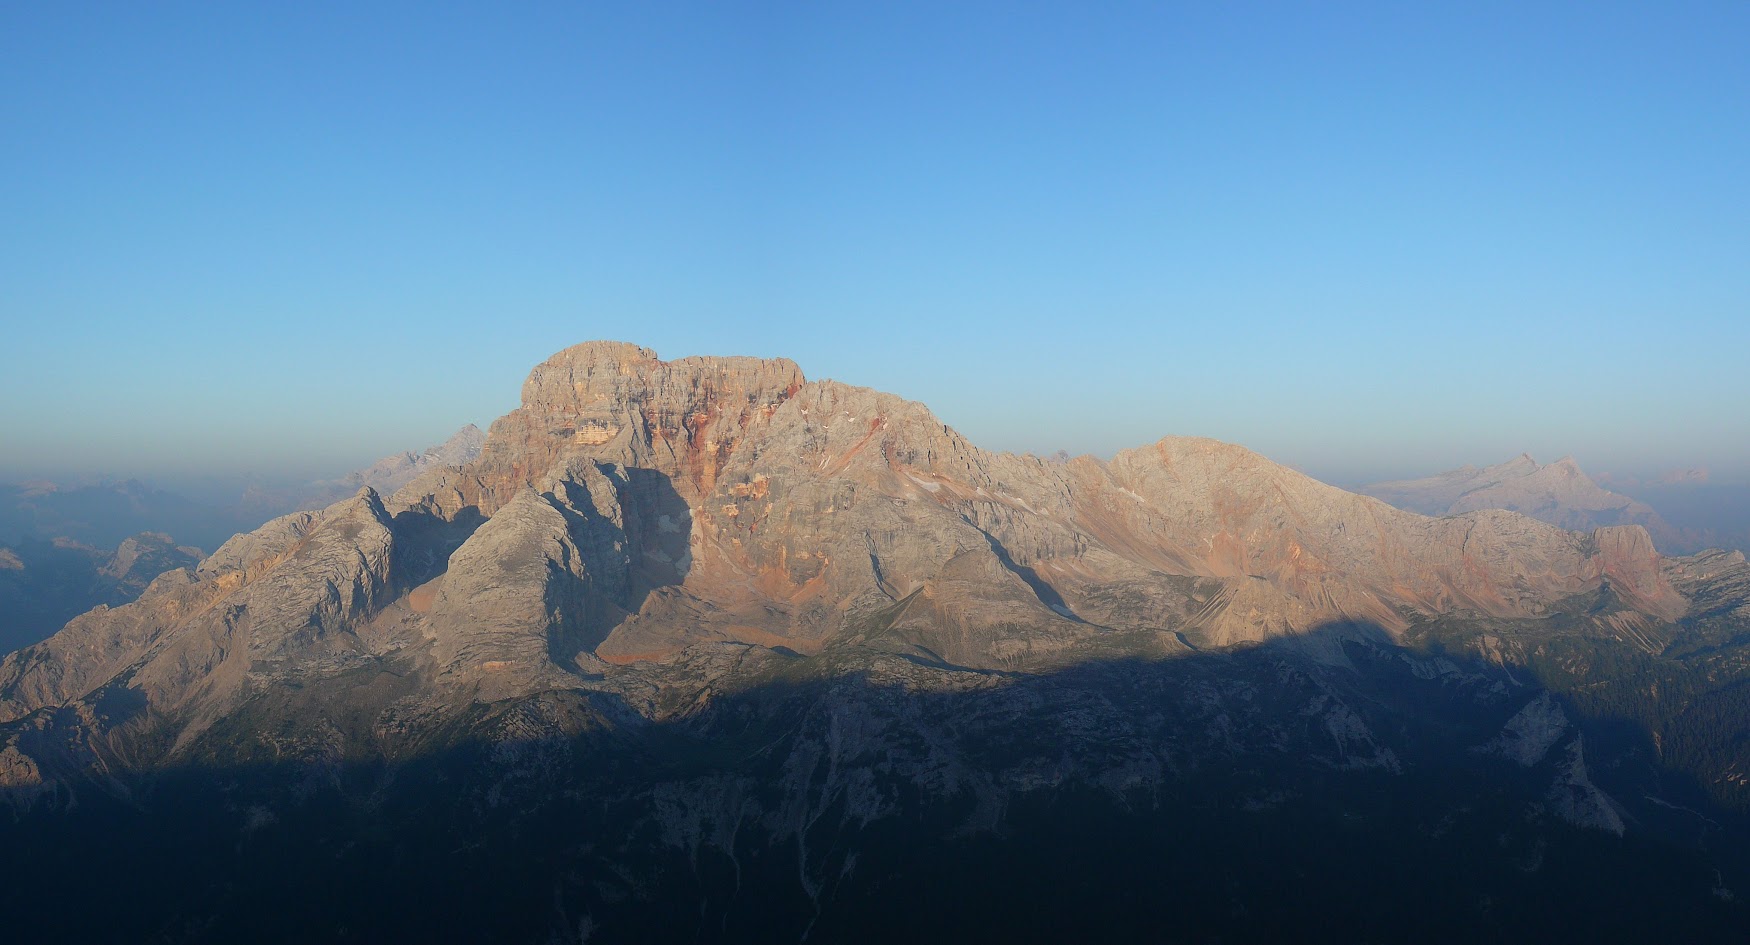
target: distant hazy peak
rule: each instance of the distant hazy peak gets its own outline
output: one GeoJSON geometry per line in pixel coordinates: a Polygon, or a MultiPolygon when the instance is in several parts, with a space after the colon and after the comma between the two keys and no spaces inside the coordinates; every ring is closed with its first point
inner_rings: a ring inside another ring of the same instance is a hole
{"type": "Polygon", "coordinates": [[[475,424],[468,424],[454,433],[442,443],[422,450],[397,453],[378,460],[370,466],[350,473],[344,481],[348,489],[367,486],[383,494],[390,494],[428,469],[436,467],[463,465],[478,456],[487,436],[475,424]]]}
{"type": "Polygon", "coordinates": [[[1539,465],[1527,452],[1505,462],[1482,468],[1468,466],[1419,479],[1388,481],[1363,486],[1355,491],[1381,499],[1397,507],[1422,514],[1442,516],[1486,509],[1512,510],[1566,529],[1581,531],[1619,525],[1641,525],[1663,544],[1676,533],[1652,508],[1629,497],[1604,489],[1587,475],[1572,456],[1565,456],[1550,464],[1539,465]]]}
{"type": "MultiPolygon", "coordinates": [[[[416,473],[432,466],[453,466],[465,464],[478,456],[486,438],[485,433],[475,425],[470,423],[457,431],[441,444],[426,449],[414,455],[414,464],[417,468],[416,473]]],[[[366,483],[386,494],[404,483],[395,483],[386,491],[376,483],[366,483]]]]}

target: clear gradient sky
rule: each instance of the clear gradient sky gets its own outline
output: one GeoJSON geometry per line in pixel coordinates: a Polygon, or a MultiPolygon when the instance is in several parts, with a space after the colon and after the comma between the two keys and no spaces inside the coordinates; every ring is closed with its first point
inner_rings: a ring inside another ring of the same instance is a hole
{"type": "Polygon", "coordinates": [[[171,473],[188,470],[334,473],[508,411],[529,366],[568,343],[606,337],[646,343],[667,357],[706,353],[790,356],[807,371],[918,398],[987,447],[1105,453],[1176,432],[1222,437],[1336,480],[1420,473],[1529,452],[1628,474],[1707,464],[1718,479],[1750,474],[1750,2],[1713,3],[645,4],[3,3],[0,20],[0,477],[43,472],[171,473]]]}

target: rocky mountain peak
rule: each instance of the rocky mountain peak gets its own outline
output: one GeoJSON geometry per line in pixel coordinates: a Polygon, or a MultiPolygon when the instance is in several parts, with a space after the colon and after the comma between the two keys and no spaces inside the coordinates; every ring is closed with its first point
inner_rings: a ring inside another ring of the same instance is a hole
{"type": "Polygon", "coordinates": [[[137,603],[79,618],[53,639],[0,662],[0,718],[20,716],[119,684],[137,689],[152,712],[178,712],[195,734],[261,688],[393,660],[431,687],[407,697],[428,712],[582,686],[726,645],[795,656],[852,647],[977,670],[1032,671],[1106,654],[1164,656],[1364,624],[1391,636],[1456,615],[1534,622],[1583,598],[1590,609],[1577,619],[1643,627],[1684,614],[1690,598],[1671,583],[1645,529],[1633,526],[1577,533],[1486,507],[1431,519],[1326,485],[1231,443],[1174,436],[1114,456],[1055,462],[978,448],[916,401],[834,381],[808,382],[790,360],[703,357],[664,361],[638,345],[597,342],[563,350],[531,371],[520,406],[494,423],[477,458],[430,468],[387,500],[368,487],[322,511],[290,514],[227,543],[196,568],[161,578],[137,603]]]}
{"type": "Polygon", "coordinates": [[[789,360],[746,357],[692,357],[663,362],[652,349],[618,342],[589,342],[564,349],[533,369],[522,387],[522,405],[527,410],[579,420],[613,420],[639,408],[671,413],[678,407],[702,411],[720,409],[735,400],[776,404],[790,395],[805,381],[799,368],[789,360]]]}
{"type": "Polygon", "coordinates": [[[1565,456],[1544,468],[1557,472],[1565,478],[1574,479],[1584,478],[1587,482],[1592,482],[1581,469],[1576,460],[1571,456],[1565,456]]]}
{"type": "Polygon", "coordinates": [[[648,373],[662,363],[654,350],[633,344],[609,341],[592,341],[578,344],[559,351],[531,370],[523,385],[521,401],[524,406],[559,405],[584,399],[584,391],[598,393],[616,386],[616,380],[648,373]]]}
{"type": "Polygon", "coordinates": [[[459,477],[441,469],[403,489],[398,500],[415,501],[432,494],[448,510],[476,504],[488,515],[523,489],[536,487],[548,469],[572,455],[656,471],[671,479],[680,493],[694,499],[709,491],[731,453],[753,425],[765,423],[806,382],[800,369],[790,360],[747,357],[692,357],[664,362],[649,348],[616,342],[591,342],[564,349],[534,368],[523,385],[521,406],[492,425],[478,459],[459,477]]]}
{"type": "Polygon", "coordinates": [[[486,435],[477,425],[470,423],[461,428],[443,443],[425,452],[421,455],[430,461],[447,465],[458,465],[474,458],[484,443],[486,435]]]}

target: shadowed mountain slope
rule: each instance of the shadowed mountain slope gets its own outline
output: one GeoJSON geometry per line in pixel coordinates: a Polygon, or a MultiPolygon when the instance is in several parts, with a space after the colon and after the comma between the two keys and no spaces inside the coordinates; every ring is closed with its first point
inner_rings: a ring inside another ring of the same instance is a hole
{"type": "Polygon", "coordinates": [[[1604,750],[1557,698],[1482,660],[1403,653],[1364,627],[1332,627],[1250,648],[1164,660],[1106,660],[1034,675],[976,673],[853,648],[832,657],[841,672],[822,674],[815,658],[731,643],[696,648],[687,659],[630,668],[626,695],[569,690],[479,705],[455,721],[442,745],[383,754],[395,731],[361,729],[351,717],[393,704],[420,683],[393,664],[263,696],[150,779],[124,776],[128,792],[64,786],[0,826],[9,854],[35,864],[0,888],[13,940],[662,942],[1159,940],[1200,941],[1736,941],[1750,914],[1729,892],[1750,880],[1735,840],[1693,789],[1624,749],[1604,750]],[[112,882],[82,910],[45,910],[69,874],[112,882]],[[71,789],[83,800],[70,812],[52,806],[71,789]]]}

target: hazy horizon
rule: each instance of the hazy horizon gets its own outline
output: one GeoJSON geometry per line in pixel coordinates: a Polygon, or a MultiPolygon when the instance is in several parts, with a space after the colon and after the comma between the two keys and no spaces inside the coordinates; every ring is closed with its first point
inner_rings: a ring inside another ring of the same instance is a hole
{"type": "MultiPolygon", "coordinates": [[[[1276,449],[1215,430],[1181,429],[1144,433],[1145,419],[1134,424],[1140,437],[1128,442],[1105,440],[1090,448],[1071,448],[1087,441],[1087,432],[1066,423],[1061,430],[1032,430],[1034,438],[1016,437],[1008,418],[979,410],[975,399],[957,405],[1010,439],[999,443],[973,425],[958,422],[934,402],[922,401],[940,417],[983,448],[1047,456],[1062,452],[1108,459],[1119,450],[1143,446],[1167,436],[1204,436],[1240,445],[1321,480],[1341,486],[1432,475],[1469,465],[1481,467],[1505,462],[1523,453],[1544,464],[1572,456],[1588,474],[1617,491],[1635,492],[1627,485],[1681,489],[1691,483],[1658,481],[1662,477],[1700,470],[1704,477],[1698,485],[1729,486],[1750,485],[1750,465],[1711,466],[1706,450],[1674,450],[1661,456],[1630,442],[1617,451],[1568,449],[1578,438],[1563,435],[1541,437],[1544,447],[1527,446],[1505,431],[1459,440],[1414,443],[1415,449],[1361,459],[1342,456],[1341,448],[1322,448],[1308,437],[1275,437],[1276,449]]],[[[156,487],[191,495],[209,487],[231,492],[250,485],[287,486],[340,477],[389,455],[433,447],[470,423],[485,431],[497,417],[514,408],[522,378],[519,374],[503,409],[492,415],[446,421],[422,417],[404,433],[355,428],[338,444],[321,430],[277,425],[271,430],[250,430],[247,435],[196,441],[171,456],[151,449],[149,444],[67,443],[55,454],[63,459],[35,464],[16,462],[10,449],[0,460],[0,484],[42,480],[64,485],[136,479],[156,487]],[[323,451],[294,456],[274,455],[268,437],[288,433],[291,443],[320,444],[323,451]],[[69,458],[87,456],[84,463],[69,458]]],[[[904,391],[876,384],[861,384],[915,399],[904,391]]],[[[726,352],[690,352],[676,356],[659,350],[664,359],[726,352]]],[[[1097,391],[1089,391],[1089,408],[1101,401],[1097,391]]],[[[810,380],[820,379],[801,367],[810,380]]]]}
{"type": "Polygon", "coordinates": [[[807,372],[918,399],[982,447],[1105,455],[1171,434],[1215,436],[1336,483],[1414,476],[1530,453],[1543,463],[1571,454],[1591,473],[1643,479],[1705,466],[1715,483],[1750,482],[1750,413],[1742,358],[1750,346],[1750,64],[1750,6],[1702,3],[1667,6],[1399,8],[830,8],[576,10],[546,6],[515,16],[407,5],[268,11],[251,7],[14,5],[0,15],[0,116],[16,146],[0,151],[0,303],[10,327],[0,371],[0,480],[105,476],[162,482],[329,477],[508,412],[530,367],[563,346],[600,337],[643,343],[663,355],[742,354],[792,358],[807,372]]]}
{"type": "MultiPolygon", "coordinates": [[[[217,503],[230,502],[247,487],[288,488],[344,476],[389,455],[434,447],[470,423],[487,430],[494,417],[424,427],[432,431],[419,440],[406,436],[376,445],[363,440],[321,459],[263,461],[246,447],[226,453],[227,442],[209,444],[210,458],[194,463],[157,464],[125,460],[113,466],[46,465],[29,466],[0,461],[0,485],[44,480],[66,488],[138,479],[151,487],[217,503]]],[[[1146,445],[1166,436],[1206,436],[1246,447],[1322,481],[1347,488],[1388,480],[1421,478],[1467,466],[1481,467],[1506,462],[1525,452],[1542,465],[1570,456],[1604,487],[1639,498],[1654,494],[1665,497],[1750,486],[1750,469],[1717,469],[1706,464],[1672,465],[1652,456],[1635,457],[1637,461],[1605,467],[1583,454],[1506,448],[1490,453],[1452,448],[1429,451],[1420,463],[1415,456],[1401,456],[1373,464],[1307,461],[1301,457],[1268,450],[1218,433],[1169,431],[1134,442],[1104,449],[1074,450],[1046,443],[1018,446],[991,445],[945,416],[944,420],[983,447],[1048,457],[1059,452],[1109,459],[1119,450],[1146,445]]]]}

